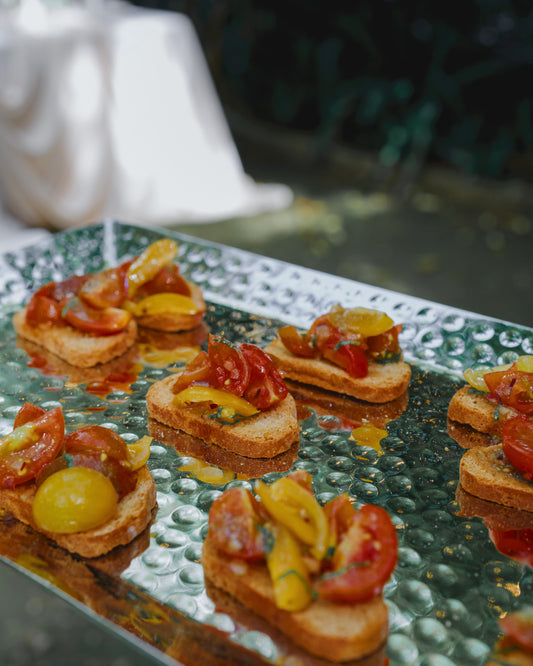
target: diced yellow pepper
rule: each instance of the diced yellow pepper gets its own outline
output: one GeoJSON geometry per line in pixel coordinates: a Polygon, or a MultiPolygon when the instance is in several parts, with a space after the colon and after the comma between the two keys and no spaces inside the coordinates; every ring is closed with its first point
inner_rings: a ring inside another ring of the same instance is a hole
{"type": "Polygon", "coordinates": [[[177,243],[170,239],[162,239],[153,243],[132,262],[127,272],[128,286],[128,295],[130,299],[140,286],[154,278],[161,268],[173,261],[177,254],[178,248],[177,243]]]}
{"type": "Polygon", "coordinates": [[[18,427],[12,431],[12,432],[0,439],[0,458],[14,452],[22,450],[39,440],[39,436],[33,423],[29,423],[18,427]]]}
{"type": "Polygon", "coordinates": [[[516,362],[517,369],[521,371],[528,372],[533,372],[533,355],[523,355],[518,358],[516,362]]]}
{"type": "Polygon", "coordinates": [[[170,314],[183,314],[194,315],[199,311],[197,306],[191,298],[187,296],[170,292],[164,292],[151,295],[137,302],[129,300],[124,301],[122,307],[132,314],[137,317],[149,315],[170,314]]]}
{"type": "Polygon", "coordinates": [[[255,489],[265,508],[272,518],[289,529],[294,536],[309,547],[311,554],[320,561],[325,556],[328,546],[328,525],[326,517],[322,508],[312,493],[290,478],[283,477],[268,486],[261,481],[257,482],[255,489]]]}
{"type": "Polygon", "coordinates": [[[174,396],[173,401],[175,406],[182,407],[197,403],[209,403],[223,409],[221,417],[231,419],[238,416],[247,417],[259,413],[259,410],[252,404],[243,398],[226,391],[206,386],[190,386],[185,389],[174,396]]]}
{"type": "Polygon", "coordinates": [[[266,553],[266,561],[273,586],[275,601],[278,608],[292,612],[304,609],[312,601],[312,592],[308,572],[304,562],[298,541],[288,529],[282,525],[277,524],[272,526],[273,545],[270,551],[266,553]]]}

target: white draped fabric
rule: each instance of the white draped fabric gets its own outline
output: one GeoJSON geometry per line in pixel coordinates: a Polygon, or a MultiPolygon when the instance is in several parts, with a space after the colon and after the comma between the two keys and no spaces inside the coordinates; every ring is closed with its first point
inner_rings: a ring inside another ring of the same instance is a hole
{"type": "Polygon", "coordinates": [[[255,183],[244,171],[190,19],[178,13],[136,9],[123,5],[81,6],[47,10],[39,0],[24,0],[14,9],[0,15],[0,198],[12,215],[27,223],[64,227],[80,225],[106,217],[145,224],[203,222],[279,209],[290,205],[293,193],[284,185],[255,183]]]}

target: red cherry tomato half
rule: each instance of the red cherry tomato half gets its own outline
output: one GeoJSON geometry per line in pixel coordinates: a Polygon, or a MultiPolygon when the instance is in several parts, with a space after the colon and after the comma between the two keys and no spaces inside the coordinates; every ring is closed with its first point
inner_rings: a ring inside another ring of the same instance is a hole
{"type": "Polygon", "coordinates": [[[210,334],[208,342],[208,353],[214,377],[215,385],[222,389],[237,395],[242,396],[249,382],[250,376],[250,371],[249,366],[243,354],[237,346],[217,336],[210,334]]]}
{"type": "Polygon", "coordinates": [[[47,412],[43,408],[35,405],[27,401],[21,408],[17,414],[14,421],[14,430],[20,426],[36,420],[43,416],[47,412]]]}
{"type": "Polygon", "coordinates": [[[502,429],[502,448],[505,456],[510,464],[527,480],[533,480],[533,422],[524,416],[518,416],[505,422],[502,429]]]}
{"type": "Polygon", "coordinates": [[[96,309],[86,305],[77,298],[74,298],[67,303],[62,312],[63,319],[75,328],[83,332],[95,335],[101,336],[114,334],[122,331],[127,327],[131,320],[131,314],[125,310],[117,308],[109,307],[102,309],[96,309]]]}
{"type": "Polygon", "coordinates": [[[33,432],[39,437],[37,441],[17,451],[12,452],[0,457],[0,487],[13,488],[36,477],[41,468],[51,462],[62,449],[65,427],[63,413],[61,407],[57,407],[30,422],[35,426],[33,432]]]}
{"type": "Polygon", "coordinates": [[[127,285],[126,276],[127,270],[131,262],[126,262],[118,267],[106,270],[93,274],[82,286],[78,294],[79,298],[89,306],[96,309],[103,309],[109,307],[119,307],[123,302],[127,294],[127,285]]]}
{"type": "Polygon", "coordinates": [[[500,619],[500,625],[506,636],[525,650],[529,652],[533,652],[533,612],[531,609],[525,610],[525,609],[511,613],[500,619]]]}
{"type": "Polygon", "coordinates": [[[158,293],[175,293],[187,296],[191,296],[191,290],[187,281],[180,275],[178,267],[174,264],[162,267],[153,279],[143,284],[137,291],[137,296],[144,297],[158,293]]]}
{"type": "Polygon", "coordinates": [[[311,358],[315,356],[316,352],[308,337],[303,335],[294,326],[290,326],[281,327],[278,331],[278,335],[286,349],[296,356],[311,358]]]}
{"type": "Polygon", "coordinates": [[[128,457],[128,452],[127,445],[122,437],[110,429],[97,425],[92,425],[77,429],[66,436],[64,442],[64,448],[67,453],[83,453],[93,451],[113,458],[119,461],[126,461],[128,457]]]}
{"type": "Polygon", "coordinates": [[[260,410],[264,410],[286,397],[288,391],[279,372],[275,367],[271,358],[267,353],[255,345],[247,343],[240,344],[240,349],[249,366],[250,376],[247,388],[242,396],[260,410]]]}
{"type": "Polygon", "coordinates": [[[50,283],[37,290],[33,295],[27,306],[26,313],[26,320],[29,325],[34,326],[48,322],[56,323],[61,321],[61,305],[59,301],[54,298],[53,294],[55,283],[50,283]]]}
{"type": "Polygon", "coordinates": [[[366,504],[355,513],[353,521],[337,546],[331,561],[332,569],[321,577],[317,583],[317,593],[320,598],[334,602],[353,603],[365,601],[382,592],[384,586],[389,579],[398,561],[398,542],[395,528],[388,513],[380,507],[366,504]]]}
{"type": "Polygon", "coordinates": [[[324,506],[324,511],[328,520],[329,529],[331,534],[335,536],[335,542],[339,543],[342,537],[347,531],[353,522],[355,517],[356,511],[348,495],[344,493],[327,502],[324,506]]]}
{"type": "Polygon", "coordinates": [[[324,349],[323,356],[346,371],[351,377],[360,378],[367,376],[368,372],[368,361],[365,352],[359,343],[348,341],[341,341],[332,349],[324,349]]]}
{"type": "Polygon", "coordinates": [[[258,560],[263,557],[264,549],[263,536],[259,528],[261,521],[257,500],[247,489],[240,487],[233,487],[225,492],[214,501],[210,509],[208,522],[210,534],[217,548],[229,555],[249,560],[258,560]]]}
{"type": "Polygon", "coordinates": [[[491,394],[501,403],[511,407],[524,414],[533,414],[533,373],[518,370],[514,368],[507,370],[488,373],[483,376],[491,394]]]}
{"type": "Polygon", "coordinates": [[[498,551],[507,556],[513,559],[529,566],[533,566],[533,528],[521,528],[523,529],[505,530],[489,530],[489,535],[498,551]]]}

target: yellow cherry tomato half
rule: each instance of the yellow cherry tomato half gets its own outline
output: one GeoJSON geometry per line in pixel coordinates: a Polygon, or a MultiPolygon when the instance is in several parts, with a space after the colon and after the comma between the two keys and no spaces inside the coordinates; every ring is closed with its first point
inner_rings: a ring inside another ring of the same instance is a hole
{"type": "Polygon", "coordinates": [[[175,293],[166,292],[151,295],[137,302],[129,300],[125,301],[122,307],[137,317],[149,315],[155,315],[167,313],[172,314],[188,314],[193,315],[199,312],[198,307],[190,297],[175,293]]]}
{"type": "Polygon", "coordinates": [[[60,470],[49,476],[38,488],[33,501],[33,519],[39,529],[54,533],[67,534],[85,531],[95,528],[105,523],[113,517],[116,511],[118,500],[118,495],[111,481],[101,473],[93,469],[84,467],[71,467],[60,470]]]}
{"type": "Polygon", "coordinates": [[[361,307],[345,309],[338,305],[333,307],[328,316],[329,322],[339,330],[362,335],[364,337],[377,336],[389,330],[394,324],[393,320],[385,313],[372,309],[361,307]]]}
{"type": "Polygon", "coordinates": [[[171,262],[176,256],[178,251],[178,247],[176,242],[170,239],[162,239],[153,243],[132,262],[127,272],[128,288],[128,295],[131,297],[140,286],[153,279],[162,268],[171,262]]]}

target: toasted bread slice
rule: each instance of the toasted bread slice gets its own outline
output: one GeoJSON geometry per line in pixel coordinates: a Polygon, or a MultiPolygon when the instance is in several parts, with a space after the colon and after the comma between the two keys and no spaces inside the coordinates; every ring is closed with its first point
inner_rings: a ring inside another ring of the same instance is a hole
{"type": "Polygon", "coordinates": [[[149,417],[176,430],[181,430],[210,444],[215,444],[233,453],[250,458],[270,458],[290,449],[299,438],[299,428],[295,402],[290,394],[270,408],[255,415],[241,420],[233,424],[226,424],[203,415],[196,406],[178,408],[173,404],[174,394],[172,388],[179,375],[172,375],[153,384],[147,392],[146,400],[149,417]]]}
{"type": "Polygon", "coordinates": [[[229,557],[216,548],[208,535],[203,545],[202,562],[206,579],[235,598],[253,612],[265,619],[272,625],[291,638],[293,642],[309,652],[334,662],[345,662],[363,658],[374,653],[385,645],[388,633],[388,609],[380,595],[369,601],[357,604],[337,604],[316,599],[304,610],[293,612],[280,610],[275,603],[271,581],[265,564],[229,557]]]}
{"type": "Polygon", "coordinates": [[[152,418],[148,418],[148,425],[149,435],[163,444],[173,446],[180,455],[192,456],[200,459],[207,463],[249,478],[258,478],[268,473],[288,471],[297,458],[299,444],[297,440],[288,450],[270,458],[255,458],[247,457],[233,453],[213,443],[208,444],[203,440],[160,423],[152,418]]]}
{"type": "Polygon", "coordinates": [[[484,447],[478,447],[467,450],[463,455],[460,462],[460,484],[465,491],[477,497],[503,505],[533,512],[533,483],[527,481],[510,466],[505,457],[501,444],[484,447]]]}
{"type": "Polygon", "coordinates": [[[21,485],[13,489],[0,488],[0,506],[20,521],[29,525],[35,530],[42,533],[70,552],[89,558],[97,557],[108,552],[117,546],[128,544],[145,529],[152,519],[152,511],[156,504],[156,487],[152,476],[147,467],[143,466],[138,470],[136,488],[119,501],[115,516],[103,525],[87,531],[70,534],[49,533],[39,529],[33,519],[32,506],[37,487],[34,482],[21,485]]]}
{"type": "Polygon", "coordinates": [[[139,316],[135,317],[139,326],[165,332],[172,332],[187,331],[195,328],[201,323],[206,311],[206,306],[201,289],[196,285],[188,283],[191,291],[190,297],[198,310],[194,314],[182,313],[174,313],[170,312],[139,316]]]}
{"type": "Polygon", "coordinates": [[[391,401],[401,396],[407,390],[411,376],[411,367],[403,361],[382,364],[374,362],[369,362],[368,375],[362,378],[353,378],[342,368],[326,360],[320,359],[299,357],[288,351],[279,338],[275,338],[264,350],[274,359],[277,368],[284,377],[306,384],[317,386],[334,392],[348,395],[361,400],[376,403],[383,403],[391,401]]]}
{"type": "Polygon", "coordinates": [[[471,426],[455,422],[448,419],[447,424],[447,432],[460,446],[466,449],[481,446],[488,446],[499,443],[499,439],[495,436],[492,436],[475,430],[471,426]]]}
{"type": "Polygon", "coordinates": [[[137,326],[136,322],[132,319],[125,330],[111,335],[97,336],[82,332],[66,324],[62,325],[47,323],[31,326],[26,322],[26,307],[13,316],[13,325],[18,335],[40,345],[73,366],[88,368],[105,363],[123,354],[136,342],[137,326]]]}
{"type": "MultiPolygon", "coordinates": [[[[476,431],[494,437],[501,438],[503,425],[508,420],[518,415],[517,411],[512,408],[489,401],[485,395],[466,386],[458,390],[451,399],[448,410],[448,418],[455,423],[468,425],[476,431]]],[[[489,445],[491,440],[486,440],[489,445]]]]}

